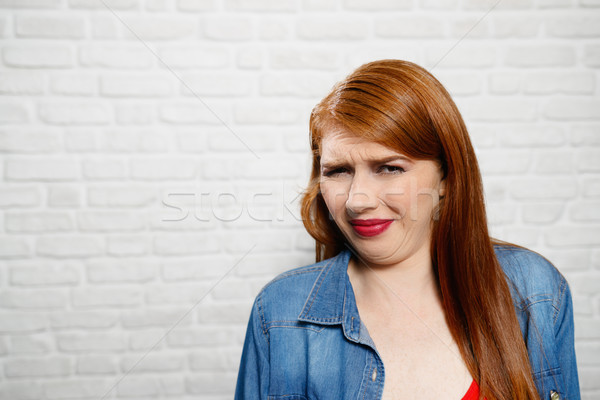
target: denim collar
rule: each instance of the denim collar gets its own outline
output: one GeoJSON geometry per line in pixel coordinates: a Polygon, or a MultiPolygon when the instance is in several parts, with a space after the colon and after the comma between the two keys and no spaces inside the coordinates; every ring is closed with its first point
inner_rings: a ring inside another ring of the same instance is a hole
{"type": "Polygon", "coordinates": [[[368,333],[365,326],[360,319],[353,290],[347,272],[348,264],[352,255],[349,250],[344,250],[336,256],[326,261],[323,269],[314,283],[310,293],[307,298],[303,309],[298,318],[301,321],[321,325],[336,325],[341,324],[346,338],[351,341],[374,345],[368,333]]]}

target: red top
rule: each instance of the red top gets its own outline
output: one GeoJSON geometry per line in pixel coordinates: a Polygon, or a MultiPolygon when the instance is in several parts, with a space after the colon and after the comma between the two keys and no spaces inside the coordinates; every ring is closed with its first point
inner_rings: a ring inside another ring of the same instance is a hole
{"type": "Polygon", "coordinates": [[[479,387],[475,380],[474,379],[471,385],[466,393],[462,399],[463,400],[478,400],[479,396],[479,387]]]}

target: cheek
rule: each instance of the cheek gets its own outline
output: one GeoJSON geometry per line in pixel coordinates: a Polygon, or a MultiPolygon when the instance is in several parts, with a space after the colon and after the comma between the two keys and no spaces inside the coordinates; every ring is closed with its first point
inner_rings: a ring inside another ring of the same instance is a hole
{"type": "Polygon", "coordinates": [[[344,212],[346,203],[348,196],[348,191],[345,184],[338,182],[322,181],[320,185],[323,198],[331,214],[335,216],[336,215],[344,212]]]}

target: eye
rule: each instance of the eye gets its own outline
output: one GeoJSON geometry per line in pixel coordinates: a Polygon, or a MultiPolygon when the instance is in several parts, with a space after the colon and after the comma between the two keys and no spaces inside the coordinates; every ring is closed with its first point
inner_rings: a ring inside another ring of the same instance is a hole
{"type": "Polygon", "coordinates": [[[405,169],[401,167],[392,165],[384,165],[380,167],[379,168],[377,172],[379,173],[386,174],[400,174],[406,171],[405,170],[405,169]]]}
{"type": "Polygon", "coordinates": [[[340,168],[325,169],[322,173],[323,176],[328,177],[334,177],[348,172],[348,170],[347,169],[343,167],[338,167],[340,168]]]}

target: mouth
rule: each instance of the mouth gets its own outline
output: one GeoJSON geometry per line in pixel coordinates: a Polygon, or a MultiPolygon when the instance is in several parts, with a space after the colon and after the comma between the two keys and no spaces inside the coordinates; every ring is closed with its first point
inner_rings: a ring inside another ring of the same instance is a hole
{"type": "Polygon", "coordinates": [[[371,237],[376,236],[384,232],[390,226],[394,219],[352,219],[350,223],[355,232],[361,236],[367,237],[371,237]]]}

